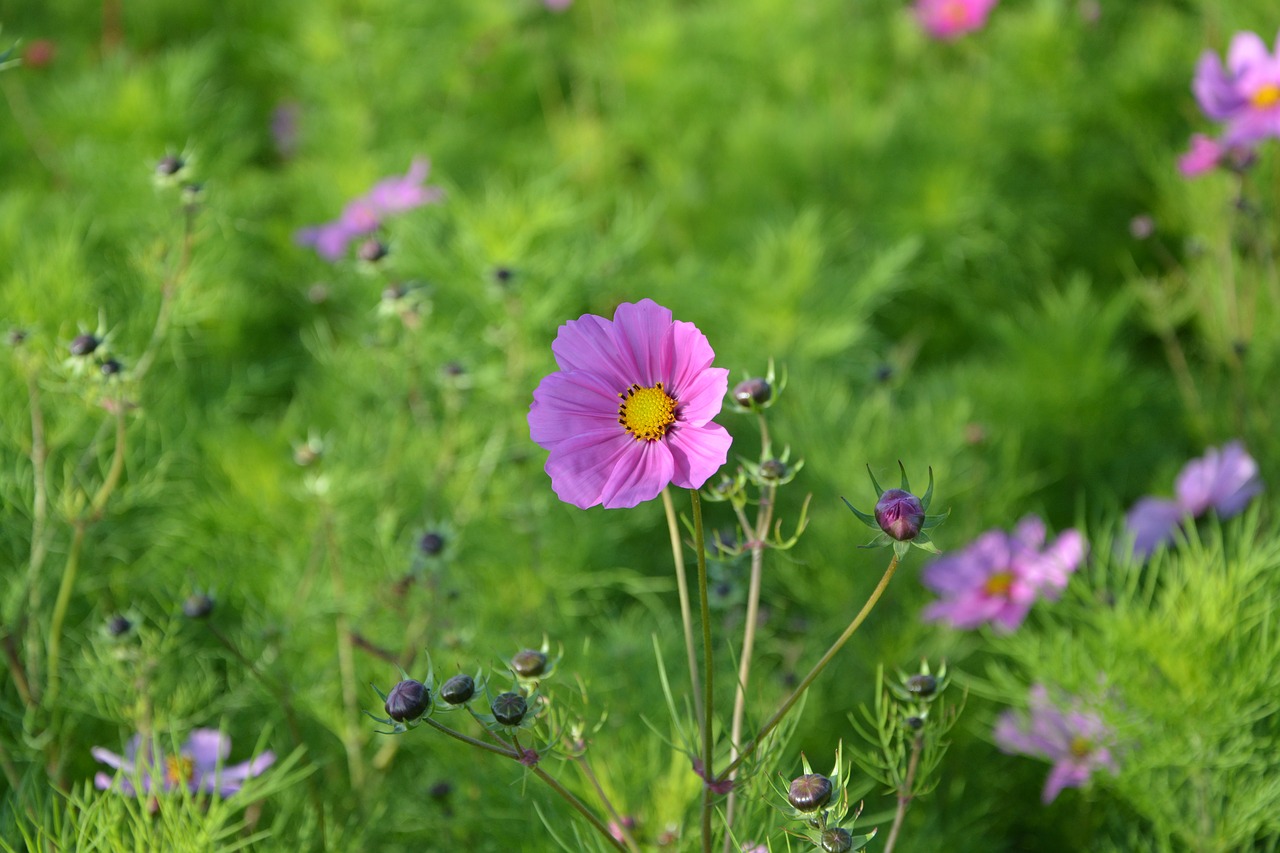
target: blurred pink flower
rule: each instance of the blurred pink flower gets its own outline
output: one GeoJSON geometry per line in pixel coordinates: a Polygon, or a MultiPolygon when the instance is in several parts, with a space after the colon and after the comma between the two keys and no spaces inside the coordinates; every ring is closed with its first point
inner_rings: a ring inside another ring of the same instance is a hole
{"type": "Polygon", "coordinates": [[[552,11],[558,12],[566,10],[572,5],[573,0],[543,0],[545,7],[552,11]]]}
{"type": "Polygon", "coordinates": [[[914,10],[916,18],[929,35],[937,39],[950,40],[983,27],[990,12],[996,4],[997,0],[917,0],[914,10]]]}
{"type": "Polygon", "coordinates": [[[987,622],[1004,634],[1020,626],[1037,597],[1057,598],[1084,557],[1086,547],[1082,534],[1074,529],[1066,531],[1047,547],[1044,522],[1032,515],[1022,520],[1011,535],[997,529],[985,532],[964,549],[943,555],[926,565],[922,574],[923,583],[939,595],[939,600],[926,607],[922,617],[927,621],[943,621],[958,629],[973,629],[987,622]]]}
{"type": "Polygon", "coordinates": [[[441,200],[444,192],[441,188],[424,184],[430,165],[428,159],[416,158],[406,176],[388,178],[378,182],[368,191],[347,204],[338,220],[302,229],[295,234],[298,244],[313,247],[325,260],[336,261],[345,254],[351,242],[377,230],[387,215],[402,212],[441,200]]]}
{"type": "Polygon", "coordinates": [[[120,771],[114,776],[101,771],[95,775],[95,786],[102,791],[113,787],[128,796],[166,792],[183,785],[194,793],[215,793],[221,796],[228,796],[239,791],[244,780],[261,774],[275,761],[275,755],[269,751],[257,755],[249,761],[230,767],[222,766],[230,753],[231,743],[229,737],[216,729],[195,729],[177,756],[166,756],[157,750],[153,753],[149,745],[144,747],[141,734],[131,738],[123,757],[100,747],[93,747],[90,752],[96,760],[120,771]],[[135,781],[141,785],[141,792],[135,786],[135,781]]]}
{"type": "Polygon", "coordinates": [[[1240,32],[1233,37],[1228,51],[1226,66],[1213,51],[1206,51],[1198,62],[1192,85],[1193,91],[1206,117],[1227,124],[1222,142],[1226,146],[1248,145],[1268,137],[1280,137],[1280,35],[1277,40],[1275,53],[1269,52],[1261,37],[1251,32],[1240,32]]]}
{"type": "Polygon", "coordinates": [[[550,452],[545,468],[560,499],[584,509],[601,503],[606,508],[631,507],[656,497],[669,482],[681,488],[698,488],[725,462],[732,437],[712,419],[719,413],[727,388],[728,369],[710,367],[715,356],[705,336],[691,323],[673,321],[671,311],[646,298],[639,302],[619,304],[612,321],[590,313],[561,326],[552,348],[560,370],[545,377],[534,392],[528,419],[532,440],[550,452]]]}
{"type": "Polygon", "coordinates": [[[1010,754],[1021,754],[1045,759],[1054,763],[1041,797],[1044,803],[1051,803],[1065,787],[1083,787],[1097,769],[1106,769],[1114,775],[1118,773],[1118,767],[1110,749],[1114,739],[1112,731],[1095,712],[1082,710],[1080,700],[1072,698],[1065,707],[1054,706],[1043,684],[1031,687],[1028,716],[1007,710],[998,720],[994,730],[994,739],[1001,750],[1010,754]]]}
{"type": "Polygon", "coordinates": [[[1173,539],[1176,531],[1190,519],[1195,519],[1212,510],[1224,519],[1240,513],[1263,489],[1258,467],[1238,440],[1217,448],[1210,448],[1205,455],[1186,463],[1176,479],[1174,500],[1144,496],[1131,508],[1125,519],[1126,528],[1132,539],[1134,556],[1144,560],[1159,546],[1173,539]]]}
{"type": "Polygon", "coordinates": [[[1217,166],[1225,150],[1221,143],[1203,134],[1196,133],[1191,137],[1190,150],[1178,159],[1178,169],[1184,177],[1194,177],[1211,170],[1217,166]]]}

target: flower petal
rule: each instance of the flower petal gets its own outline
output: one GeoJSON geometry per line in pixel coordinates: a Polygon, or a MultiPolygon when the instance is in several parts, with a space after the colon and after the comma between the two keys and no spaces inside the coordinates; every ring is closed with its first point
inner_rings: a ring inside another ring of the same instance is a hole
{"type": "Polygon", "coordinates": [[[582,371],[596,374],[615,388],[614,393],[620,393],[639,381],[637,377],[637,368],[633,360],[619,353],[613,334],[613,323],[597,315],[585,314],[577,320],[567,322],[560,327],[551,348],[561,371],[582,371]]]}
{"type": "Polygon", "coordinates": [[[626,433],[613,430],[596,430],[563,440],[552,448],[544,469],[552,480],[552,488],[560,499],[583,509],[600,504],[603,500],[603,493],[615,467],[621,464],[632,464],[632,455],[640,452],[639,442],[626,433]]]}
{"type": "Polygon", "coordinates": [[[230,738],[219,730],[203,728],[192,731],[181,753],[191,758],[196,768],[203,770],[212,770],[229,756],[231,747],[230,738]]]}
{"type": "Polygon", "coordinates": [[[617,423],[620,397],[598,374],[586,371],[574,370],[554,373],[544,377],[534,393],[534,399],[527,417],[532,440],[544,448],[549,449],[560,442],[584,432],[609,429],[625,434],[625,430],[617,423]]]}
{"type": "Polygon", "coordinates": [[[695,489],[700,488],[711,476],[725,464],[732,439],[728,432],[719,424],[709,423],[699,427],[679,425],[668,432],[665,440],[674,463],[674,468],[671,480],[677,487],[695,489]]]}
{"type": "Polygon", "coordinates": [[[614,312],[613,333],[619,353],[634,363],[636,372],[632,381],[646,387],[651,387],[664,379],[672,363],[672,354],[670,348],[675,342],[668,336],[673,323],[671,311],[648,299],[643,299],[636,303],[621,303],[614,312]]]}
{"type": "Polygon", "coordinates": [[[1125,522],[1126,529],[1133,540],[1133,556],[1140,560],[1145,560],[1157,547],[1171,540],[1185,515],[1185,511],[1175,501],[1149,497],[1145,497],[1137,502],[1126,515],[1125,522]]]}
{"type": "Polygon", "coordinates": [[[654,498],[672,481],[674,470],[673,456],[666,443],[660,440],[640,442],[630,439],[639,449],[629,453],[621,464],[616,465],[601,493],[601,502],[606,509],[629,508],[654,498]]]}

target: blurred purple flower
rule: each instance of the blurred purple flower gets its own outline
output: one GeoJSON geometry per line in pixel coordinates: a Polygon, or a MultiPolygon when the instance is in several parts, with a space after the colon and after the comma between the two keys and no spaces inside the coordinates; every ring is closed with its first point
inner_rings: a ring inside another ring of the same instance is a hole
{"type": "Polygon", "coordinates": [[[648,299],[618,305],[612,321],[589,313],[560,327],[552,348],[560,370],[545,377],[535,391],[527,418],[532,440],[550,452],[545,467],[558,498],[584,509],[601,503],[606,508],[629,508],[655,497],[669,484],[696,490],[725,463],[732,439],[724,428],[711,420],[719,413],[727,390],[728,369],[711,367],[715,355],[705,335],[693,323],[673,321],[671,311],[648,299]]]}
{"type": "Polygon", "coordinates": [[[299,244],[313,247],[326,260],[335,261],[343,256],[351,242],[376,230],[388,214],[397,213],[439,201],[444,196],[441,188],[424,184],[429,170],[429,161],[417,157],[406,176],[388,178],[378,182],[368,191],[347,204],[338,220],[297,231],[296,239],[299,244]]]}
{"type": "Polygon", "coordinates": [[[1224,146],[1219,142],[1204,134],[1192,134],[1189,152],[1180,157],[1178,161],[1178,168],[1183,177],[1194,177],[1214,169],[1219,163],[1225,151],[1224,146]]]}
{"type": "Polygon", "coordinates": [[[559,12],[567,10],[574,0],[543,0],[545,7],[549,10],[559,12]]]}
{"type": "Polygon", "coordinates": [[[298,126],[301,115],[301,106],[296,102],[289,101],[281,103],[272,111],[270,123],[270,133],[278,155],[283,159],[289,159],[296,153],[298,141],[298,126]]]}
{"type": "Polygon", "coordinates": [[[1021,624],[1037,597],[1056,599],[1084,557],[1086,546],[1082,533],[1073,529],[1065,532],[1045,548],[1046,530],[1040,518],[1029,516],[1022,520],[1011,535],[997,529],[985,532],[964,549],[944,555],[924,567],[922,582],[940,596],[924,610],[923,618],[928,621],[943,621],[958,629],[971,629],[990,622],[998,632],[1010,632],[1021,624]]]}
{"type": "Polygon", "coordinates": [[[100,747],[93,747],[91,753],[96,760],[120,771],[114,776],[101,771],[94,776],[95,786],[102,791],[114,787],[126,796],[136,796],[139,792],[134,783],[139,781],[142,794],[166,792],[183,785],[194,793],[215,793],[221,796],[228,796],[239,791],[244,780],[260,775],[275,761],[275,755],[268,750],[243,763],[229,767],[222,765],[230,753],[231,743],[229,737],[215,729],[195,729],[177,756],[166,756],[158,749],[153,753],[149,745],[144,747],[142,735],[135,735],[127,745],[125,755],[121,756],[100,747]]]}
{"type": "Polygon", "coordinates": [[[1144,560],[1160,545],[1172,540],[1178,528],[1189,519],[1196,519],[1213,509],[1221,518],[1228,518],[1241,512],[1263,489],[1257,464],[1248,454],[1238,440],[1217,448],[1210,448],[1205,455],[1186,463],[1176,480],[1174,500],[1145,496],[1134,505],[1126,516],[1126,528],[1133,541],[1133,555],[1144,560]]]}
{"type": "Polygon", "coordinates": [[[964,34],[982,28],[990,12],[996,4],[997,0],[917,0],[914,9],[915,16],[921,25],[931,37],[943,40],[952,40],[964,34]]]}
{"type": "Polygon", "coordinates": [[[1280,37],[1278,35],[1275,54],[1270,53],[1261,37],[1251,32],[1239,32],[1232,38],[1225,67],[1219,57],[1211,51],[1206,51],[1199,60],[1192,85],[1193,91],[1206,117],[1227,124],[1223,142],[1226,146],[1247,145],[1268,137],[1280,137],[1280,37]]]}
{"type": "Polygon", "coordinates": [[[1080,700],[1073,698],[1064,707],[1054,706],[1044,685],[1035,685],[1030,689],[1029,714],[1024,716],[1013,711],[1004,712],[995,724],[994,737],[999,749],[1009,754],[1021,754],[1045,759],[1054,763],[1041,797],[1044,803],[1051,803],[1065,787],[1082,787],[1097,769],[1106,769],[1114,775],[1118,773],[1118,767],[1110,749],[1114,741],[1113,732],[1095,712],[1082,710],[1080,700]]]}

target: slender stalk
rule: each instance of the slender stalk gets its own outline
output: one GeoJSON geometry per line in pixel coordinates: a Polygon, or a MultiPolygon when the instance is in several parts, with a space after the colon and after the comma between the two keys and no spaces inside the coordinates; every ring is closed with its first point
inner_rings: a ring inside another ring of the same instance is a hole
{"type": "MultiPolygon", "coordinates": [[[[749,683],[757,624],[759,616],[759,603],[765,542],[773,516],[776,494],[776,485],[767,485],[762,493],[755,527],[743,529],[751,539],[749,546],[751,550],[751,568],[743,640],[730,736],[731,760],[737,757],[742,731],[747,689],[749,683]]],[[[737,799],[737,790],[730,790],[726,805],[726,825],[732,829],[737,799]]],[[[726,832],[724,843],[725,853],[730,850],[732,835],[726,832]]],[[[761,429],[765,428],[762,416],[761,429]]]]}
{"type": "Polygon", "coordinates": [[[668,488],[664,488],[661,493],[667,520],[676,573],[679,599],[690,677],[691,691],[695,708],[695,717],[701,721],[703,713],[697,661],[694,642],[692,620],[683,550],[677,519],[672,499],[668,488]]]}
{"type": "Polygon", "coordinates": [[[632,853],[639,853],[639,848],[634,839],[623,818],[616,809],[591,768],[590,764],[583,755],[577,755],[574,760],[576,764],[595,790],[599,799],[609,813],[623,837],[624,842],[632,853]]]}
{"type": "MultiPolygon", "coordinates": [[[[39,627],[35,615],[41,613],[43,585],[38,581],[48,549],[47,535],[48,499],[46,460],[48,455],[38,381],[34,372],[29,372],[27,378],[32,434],[30,458],[33,472],[33,499],[32,540],[27,577],[28,599],[28,628],[29,632],[27,670],[29,685],[38,685],[41,645],[36,639],[39,627]]],[[[19,684],[24,700],[28,705],[38,703],[38,697],[19,684]]],[[[14,666],[13,673],[16,681],[21,675],[20,667],[14,666]]]]}
{"type": "Polygon", "coordinates": [[[86,529],[85,522],[78,520],[74,526],[74,533],[55,603],[47,642],[48,654],[48,677],[43,704],[51,708],[55,707],[59,692],[59,670],[62,627],[78,572],[81,552],[86,529]]]}
{"type": "Polygon", "coordinates": [[[700,495],[697,489],[690,489],[695,536],[695,549],[697,557],[705,672],[702,733],[702,765],[704,776],[702,815],[701,817],[703,853],[711,853],[712,847],[711,827],[712,819],[712,792],[710,783],[713,778],[713,658],[704,531],[700,495]]]}
{"type": "Polygon", "coordinates": [[[171,273],[162,284],[160,305],[150,339],[145,350],[132,371],[135,381],[139,381],[148,372],[156,357],[159,346],[167,333],[175,294],[182,279],[190,265],[194,240],[194,228],[195,210],[188,205],[184,210],[184,228],[179,256],[171,273]]]}
{"type": "Polygon", "coordinates": [[[898,794],[898,803],[893,823],[883,853],[892,853],[895,845],[909,805],[913,797],[911,790],[918,767],[923,744],[923,736],[918,734],[913,740],[911,753],[906,774],[903,785],[898,794]]]}
{"type": "Polygon", "coordinates": [[[781,721],[804,693],[811,685],[862,623],[883,594],[895,572],[899,562],[897,554],[895,553],[884,574],[864,605],[845,630],[810,671],[774,714],[762,727],[755,737],[717,778],[726,779],[757,749],[762,741],[781,721]]]}
{"type": "MultiPolygon", "coordinates": [[[[578,812],[616,849],[627,853],[627,848],[610,833],[608,827],[577,797],[565,788],[553,777],[537,766],[530,768],[532,772],[546,783],[578,812]]],[[[447,735],[479,749],[519,761],[522,755],[515,749],[506,748],[475,739],[442,724],[430,717],[425,717],[424,722],[447,735]]]]}

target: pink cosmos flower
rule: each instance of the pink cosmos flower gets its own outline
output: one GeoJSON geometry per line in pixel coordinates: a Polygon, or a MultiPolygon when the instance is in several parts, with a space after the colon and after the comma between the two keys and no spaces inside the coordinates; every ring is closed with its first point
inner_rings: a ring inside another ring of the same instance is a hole
{"type": "Polygon", "coordinates": [[[378,182],[369,191],[348,203],[338,220],[299,230],[295,238],[299,244],[313,247],[325,260],[336,261],[343,256],[351,242],[377,230],[386,216],[440,201],[444,195],[441,188],[424,184],[430,167],[428,159],[416,158],[405,176],[388,178],[378,182]]]}
{"type": "Polygon", "coordinates": [[[983,27],[990,12],[996,4],[997,0],[918,0],[913,10],[917,19],[928,34],[937,39],[950,40],[983,27]]]}
{"type": "Polygon", "coordinates": [[[1251,32],[1241,32],[1234,35],[1229,48],[1225,67],[1217,55],[1207,50],[1198,62],[1192,89],[1205,115],[1227,125],[1223,140],[1227,146],[1248,145],[1268,137],[1280,137],[1280,35],[1274,53],[1269,52],[1261,37],[1251,32]]]}
{"type": "Polygon", "coordinates": [[[1175,481],[1175,498],[1171,500],[1152,497],[1143,497],[1130,510],[1125,519],[1126,529],[1133,540],[1133,555],[1139,559],[1145,559],[1159,546],[1171,540],[1182,525],[1213,510],[1222,518],[1228,518],[1241,512],[1263,489],[1257,464],[1248,454],[1238,440],[1220,448],[1210,448],[1205,455],[1186,464],[1175,481]]]}
{"type": "Polygon", "coordinates": [[[544,6],[549,10],[557,12],[560,12],[568,9],[574,0],[544,0],[544,6]]]}
{"type": "Polygon", "coordinates": [[[166,792],[185,785],[192,793],[214,793],[226,797],[239,791],[244,780],[261,774],[275,761],[275,755],[269,751],[259,754],[248,761],[231,767],[222,766],[231,749],[230,737],[215,729],[195,729],[177,756],[166,756],[157,750],[153,753],[149,746],[144,748],[142,735],[135,735],[128,743],[124,757],[99,747],[93,747],[91,753],[96,760],[120,771],[114,776],[101,771],[95,775],[95,786],[100,790],[115,788],[127,796],[136,796],[139,792],[134,783],[138,780],[143,794],[166,792]]]}
{"type": "Polygon", "coordinates": [[[1194,177],[1209,171],[1217,166],[1225,151],[1224,146],[1217,141],[1203,134],[1192,134],[1190,145],[1190,150],[1178,159],[1178,169],[1184,177],[1194,177]]]}
{"type": "Polygon", "coordinates": [[[1065,787],[1082,787],[1096,770],[1105,768],[1114,775],[1118,773],[1118,767],[1109,747],[1113,740],[1113,733],[1096,713],[1082,710],[1079,699],[1071,699],[1064,708],[1055,706],[1050,700],[1047,688],[1036,684],[1030,691],[1029,714],[1025,716],[1008,710],[998,719],[994,732],[995,741],[1001,750],[1009,754],[1022,754],[1045,759],[1054,763],[1041,797],[1044,803],[1051,803],[1065,787]]]}
{"type": "Polygon", "coordinates": [[[639,302],[619,304],[612,321],[589,313],[560,327],[552,348],[560,370],[545,377],[534,392],[528,419],[532,440],[550,452],[545,468],[560,499],[584,509],[601,503],[606,508],[631,507],[656,497],[668,483],[697,490],[725,462],[732,437],[711,419],[719,413],[727,388],[728,369],[710,367],[715,356],[705,336],[692,323],[673,321],[671,311],[646,298],[639,302]]]}
{"type": "Polygon", "coordinates": [[[964,549],[944,555],[924,567],[922,582],[940,596],[924,610],[923,618],[928,621],[943,621],[958,629],[971,629],[990,622],[998,632],[1008,633],[1020,626],[1037,597],[1056,599],[1084,557],[1086,547],[1082,534],[1074,529],[1065,532],[1045,548],[1045,524],[1033,515],[1022,520],[1011,535],[997,529],[986,532],[964,549]]]}

